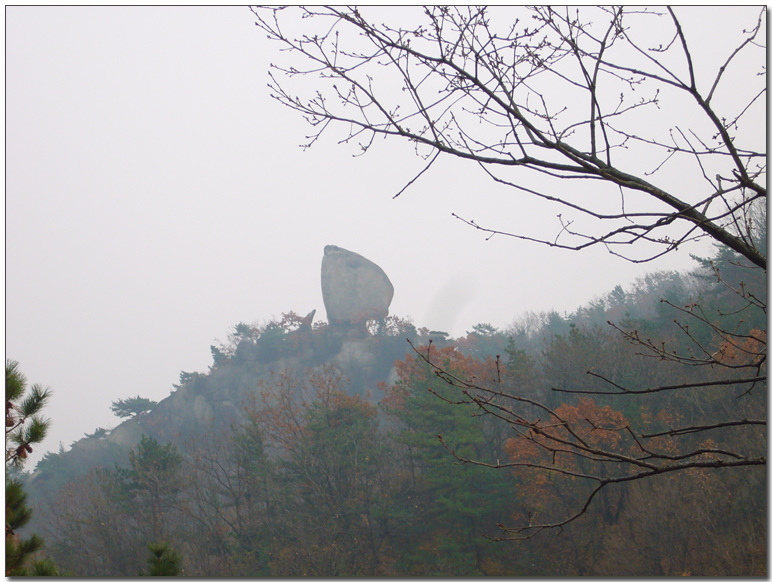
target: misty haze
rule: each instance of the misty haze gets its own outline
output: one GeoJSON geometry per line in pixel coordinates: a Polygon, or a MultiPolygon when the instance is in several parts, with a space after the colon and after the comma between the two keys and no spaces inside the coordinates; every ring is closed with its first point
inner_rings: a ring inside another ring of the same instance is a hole
{"type": "Polygon", "coordinates": [[[766,11],[764,7],[398,7],[14,7],[6,7],[6,575],[257,577],[298,576],[767,576],[766,379],[766,11]]]}

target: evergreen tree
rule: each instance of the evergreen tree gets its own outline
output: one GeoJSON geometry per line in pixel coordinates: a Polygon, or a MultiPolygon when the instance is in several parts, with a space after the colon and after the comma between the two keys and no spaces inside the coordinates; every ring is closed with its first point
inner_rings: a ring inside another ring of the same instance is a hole
{"type": "Polygon", "coordinates": [[[162,446],[156,439],[143,435],[140,442],[129,454],[129,468],[119,467],[115,471],[116,499],[126,512],[137,520],[137,527],[147,535],[149,539],[158,539],[165,536],[174,502],[181,490],[181,477],[182,456],[172,442],[162,446]]]}
{"type": "MultiPolygon", "coordinates": [[[[18,362],[6,360],[6,468],[19,469],[32,451],[31,445],[42,441],[51,423],[38,415],[50,399],[51,391],[34,384],[25,398],[26,379],[18,368],[18,362]]],[[[31,575],[35,576],[58,575],[56,568],[48,559],[33,559],[33,555],[43,548],[43,540],[39,536],[33,535],[25,539],[17,533],[32,518],[32,511],[27,505],[27,496],[19,479],[6,477],[6,576],[31,575]]]]}
{"type": "MultiPolygon", "coordinates": [[[[509,497],[504,473],[485,471],[482,467],[464,463],[461,459],[492,458],[492,445],[486,437],[484,424],[475,417],[476,407],[472,404],[463,404],[465,397],[440,377],[422,360],[409,357],[397,363],[399,379],[389,404],[392,414],[402,421],[403,427],[396,440],[404,446],[410,477],[409,492],[402,497],[403,506],[396,516],[405,520],[399,560],[409,574],[474,575],[483,573],[483,560],[498,551],[484,540],[484,535],[496,535],[495,523],[509,497]]],[[[484,381],[485,373],[481,361],[466,357],[452,347],[430,352],[430,360],[462,378],[476,375],[484,381]]]]}
{"type": "Polygon", "coordinates": [[[111,404],[111,409],[115,415],[122,418],[134,417],[150,411],[156,406],[157,402],[138,396],[129,398],[117,400],[111,404]]]}
{"type": "Polygon", "coordinates": [[[21,466],[33,449],[31,445],[42,442],[48,430],[50,422],[39,415],[50,399],[51,391],[36,384],[32,386],[29,394],[25,397],[27,379],[18,369],[18,362],[6,360],[6,464],[11,463],[17,467],[21,466]]]}
{"type": "Polygon", "coordinates": [[[275,554],[272,560],[273,575],[352,576],[378,574],[380,551],[386,531],[384,506],[389,500],[383,470],[388,456],[378,432],[377,408],[358,395],[350,396],[342,390],[345,380],[338,369],[327,367],[317,372],[309,370],[302,383],[289,374],[266,388],[264,395],[271,404],[258,413],[258,418],[273,444],[280,452],[276,469],[281,481],[277,502],[279,528],[273,533],[275,554]]]}
{"type": "Polygon", "coordinates": [[[170,547],[168,543],[152,543],[147,546],[150,553],[148,560],[148,569],[147,573],[142,573],[139,575],[158,576],[180,576],[182,573],[182,558],[170,547]]]}

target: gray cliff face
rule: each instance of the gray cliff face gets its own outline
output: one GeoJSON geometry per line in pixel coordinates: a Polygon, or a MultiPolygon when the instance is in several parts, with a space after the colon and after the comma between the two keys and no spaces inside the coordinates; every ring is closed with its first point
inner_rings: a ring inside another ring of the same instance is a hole
{"type": "Polygon", "coordinates": [[[368,320],[385,318],[389,312],[389,308],[394,292],[393,286],[386,274],[378,265],[358,254],[333,245],[327,245],[324,250],[321,273],[322,295],[330,325],[351,327],[362,325],[368,320]]]}

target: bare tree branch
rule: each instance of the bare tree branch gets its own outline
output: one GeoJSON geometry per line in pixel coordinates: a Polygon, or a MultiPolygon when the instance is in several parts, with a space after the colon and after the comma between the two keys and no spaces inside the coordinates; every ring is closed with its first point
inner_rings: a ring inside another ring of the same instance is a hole
{"type": "MultiPolygon", "coordinates": [[[[425,8],[424,15],[429,24],[406,28],[375,24],[359,9],[317,8],[302,9],[303,21],[322,24],[317,34],[290,35],[280,23],[285,10],[255,9],[256,25],[311,67],[274,66],[285,78],[270,77],[274,98],[303,114],[317,130],[308,143],[313,144],[332,122],[347,125],[351,132],[343,141],[360,140],[361,153],[368,150],[375,135],[402,137],[425,147],[491,167],[524,168],[562,178],[577,176],[590,177],[663,204],[660,218],[638,224],[638,231],[669,230],[682,221],[765,268],[765,253],[739,236],[726,215],[711,216],[698,209],[706,204],[688,199],[642,177],[661,174],[665,164],[643,174],[625,170],[611,153],[624,151],[628,139],[667,151],[666,164],[672,166],[682,153],[698,159],[703,180],[720,173],[737,197],[731,206],[750,204],[756,196],[766,197],[764,165],[750,173],[750,161],[763,164],[763,156],[742,148],[713,106],[713,97],[725,73],[744,54],[756,46],[765,13],[721,65],[705,98],[699,91],[689,42],[674,11],[668,11],[674,42],[658,50],[657,58],[633,40],[629,31],[662,14],[646,10],[616,8],[578,11],[570,16],[548,7],[528,11],[507,30],[494,25],[489,8],[425,8]],[[680,91],[691,99],[706,124],[688,130],[696,136],[712,128],[722,141],[701,155],[691,146],[674,148],[657,140],[655,131],[629,132],[625,119],[642,107],[661,107],[661,92],[680,91]],[[564,83],[588,104],[586,122],[571,105],[551,112],[546,83],[564,83]],[[312,75],[332,84],[333,102],[320,89],[310,98],[295,96],[284,86],[292,77],[312,75]],[[661,55],[673,53],[687,62],[687,79],[681,79],[661,55]],[[626,108],[620,108],[626,89],[645,88],[649,96],[626,108]],[[707,171],[713,157],[732,159],[733,170],[707,171]],[[388,77],[391,70],[397,91],[375,84],[379,76],[388,77]],[[618,105],[606,113],[609,92],[619,89],[618,105]],[[481,133],[469,123],[476,117],[495,132],[481,133]],[[634,62],[627,47],[640,57],[640,64],[619,63],[619,54],[634,62]],[[572,75],[571,59],[579,68],[579,76],[572,75]]],[[[616,227],[605,235],[570,233],[589,242],[560,246],[579,250],[591,244],[604,244],[612,253],[615,242],[633,229],[616,227]]],[[[665,246],[650,257],[662,256],[697,236],[640,236],[629,241],[665,246]]],[[[735,117],[733,128],[763,90],[763,84],[735,117]]],[[[563,195],[552,195],[552,202],[582,207],[563,195]]],[[[503,229],[476,226],[493,234],[503,229]]],[[[525,240],[550,240],[514,234],[525,240]]],[[[729,200],[728,188],[717,196],[729,200]]],[[[597,212],[598,220],[614,220],[597,212]]],[[[717,192],[713,186],[703,202],[717,192]]]]}

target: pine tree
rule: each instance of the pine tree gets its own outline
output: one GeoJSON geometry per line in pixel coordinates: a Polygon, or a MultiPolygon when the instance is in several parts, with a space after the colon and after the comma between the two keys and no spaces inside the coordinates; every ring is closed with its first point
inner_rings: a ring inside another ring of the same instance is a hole
{"type": "Polygon", "coordinates": [[[157,405],[157,402],[138,396],[129,398],[117,400],[111,404],[111,409],[115,415],[121,418],[135,417],[150,411],[157,405]]]}
{"type": "Polygon", "coordinates": [[[182,573],[182,558],[170,547],[168,543],[152,543],[147,546],[150,553],[148,560],[148,571],[145,573],[140,573],[140,575],[157,576],[180,576],[182,573]]]}
{"type": "Polygon", "coordinates": [[[117,467],[114,475],[116,502],[136,523],[147,539],[157,539],[165,537],[171,512],[176,498],[181,490],[181,468],[183,459],[176,446],[171,443],[161,444],[154,438],[143,435],[140,442],[129,452],[129,467],[117,467]]]}
{"type": "MultiPolygon", "coordinates": [[[[50,397],[51,391],[34,384],[25,398],[26,378],[18,369],[18,362],[6,360],[6,468],[19,469],[32,451],[32,445],[42,441],[51,423],[38,415],[50,397]]],[[[15,478],[6,478],[6,576],[30,575],[34,576],[59,575],[52,561],[41,559],[32,559],[34,554],[43,548],[43,540],[37,534],[24,539],[16,532],[30,521],[33,511],[26,505],[27,497],[21,482],[15,478]]]]}
{"type": "Polygon", "coordinates": [[[51,391],[36,384],[32,386],[29,395],[25,396],[27,379],[18,369],[18,362],[6,360],[6,464],[10,463],[15,467],[20,467],[32,451],[32,444],[37,444],[43,440],[47,432],[50,422],[39,415],[51,396],[51,391]]]}
{"type": "MultiPolygon", "coordinates": [[[[432,574],[469,576],[480,574],[483,560],[493,550],[482,535],[497,533],[489,526],[502,511],[506,498],[503,474],[489,471],[453,458],[478,458],[491,456],[483,426],[474,416],[475,410],[472,405],[460,403],[466,398],[441,378],[421,359],[410,356],[396,364],[399,378],[390,401],[390,411],[404,425],[396,440],[405,448],[412,478],[401,514],[405,519],[404,530],[407,534],[400,552],[400,566],[417,575],[432,574]]],[[[480,361],[463,355],[453,348],[449,347],[438,350],[431,349],[431,359],[460,377],[485,376],[480,361]]]]}

